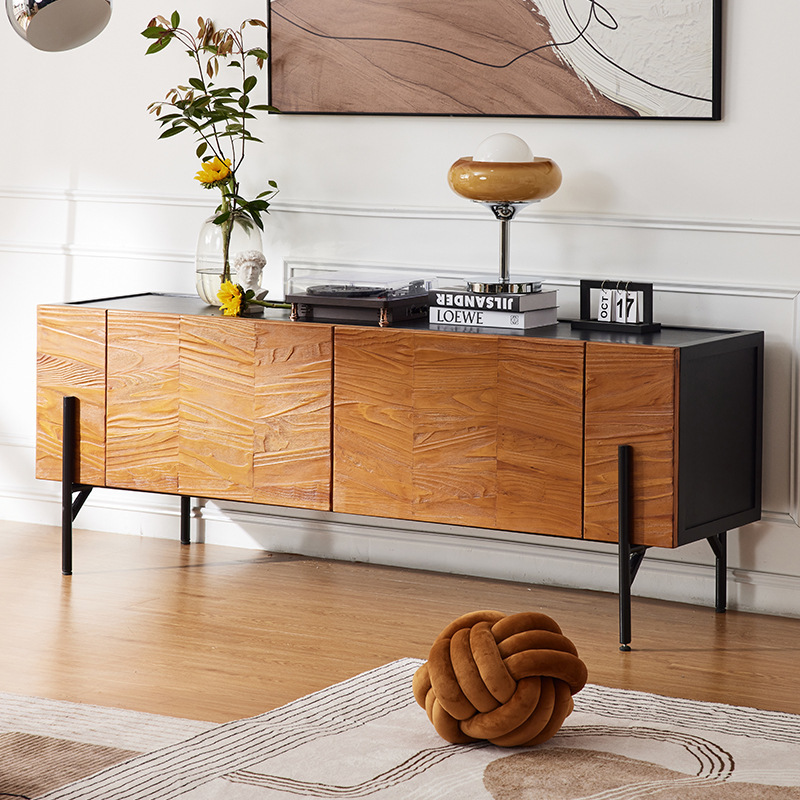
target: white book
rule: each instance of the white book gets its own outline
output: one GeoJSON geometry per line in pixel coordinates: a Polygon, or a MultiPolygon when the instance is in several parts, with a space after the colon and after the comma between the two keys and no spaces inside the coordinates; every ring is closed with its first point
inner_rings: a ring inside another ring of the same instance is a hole
{"type": "Polygon", "coordinates": [[[431,306],[429,310],[429,322],[438,325],[525,329],[555,324],[557,320],[557,306],[524,312],[506,312],[431,306]]]}

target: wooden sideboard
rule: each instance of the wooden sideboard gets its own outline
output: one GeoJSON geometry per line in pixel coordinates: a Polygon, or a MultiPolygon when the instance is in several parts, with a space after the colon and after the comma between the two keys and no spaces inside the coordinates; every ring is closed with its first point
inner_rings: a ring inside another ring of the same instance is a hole
{"type": "Polygon", "coordinates": [[[99,486],[260,503],[620,543],[621,644],[626,648],[630,637],[630,585],[647,547],[673,548],[705,537],[718,557],[717,609],[724,610],[725,531],[760,519],[763,335],[759,332],[672,328],[640,336],[571,330],[568,322],[524,332],[442,330],[421,322],[386,328],[318,322],[291,322],[277,311],[269,318],[224,318],[195,298],[165,295],[140,295],[38,308],[37,477],[64,482],[65,572],[71,572],[71,523],[91,487],[99,486]]]}

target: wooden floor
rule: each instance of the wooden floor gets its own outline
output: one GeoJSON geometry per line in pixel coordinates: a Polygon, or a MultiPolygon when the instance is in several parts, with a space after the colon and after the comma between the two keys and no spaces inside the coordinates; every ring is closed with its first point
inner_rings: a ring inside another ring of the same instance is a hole
{"type": "Polygon", "coordinates": [[[549,588],[204,545],[179,546],[178,542],[109,534],[76,532],[74,576],[60,575],[60,536],[57,528],[0,522],[0,691],[57,698],[220,722],[256,714],[361,672],[404,656],[425,658],[431,642],[448,621],[465,612],[488,607],[502,611],[541,610],[553,616],[577,646],[593,683],[800,714],[800,620],[731,612],[720,616],[711,609],[633,598],[634,651],[620,654],[617,647],[617,604],[615,595],[549,588]]]}

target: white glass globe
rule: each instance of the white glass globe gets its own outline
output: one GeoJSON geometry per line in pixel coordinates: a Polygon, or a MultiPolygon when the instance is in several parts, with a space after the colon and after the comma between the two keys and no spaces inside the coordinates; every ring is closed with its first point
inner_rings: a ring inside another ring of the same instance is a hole
{"type": "Polygon", "coordinates": [[[497,133],[483,140],[477,148],[473,156],[473,161],[486,162],[530,162],[534,161],[533,153],[525,141],[518,136],[508,133],[497,133]]]}

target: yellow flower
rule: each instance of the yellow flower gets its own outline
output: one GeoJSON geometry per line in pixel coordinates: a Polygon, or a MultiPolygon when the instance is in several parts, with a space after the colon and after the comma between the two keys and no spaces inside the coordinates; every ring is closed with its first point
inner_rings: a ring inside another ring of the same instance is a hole
{"type": "Polygon", "coordinates": [[[210,160],[203,162],[200,171],[195,175],[195,179],[207,186],[212,186],[227,179],[230,175],[231,159],[220,160],[217,156],[210,160]]]}
{"type": "Polygon", "coordinates": [[[242,287],[229,281],[223,281],[217,296],[221,303],[221,307],[225,316],[240,316],[242,309],[243,291],[242,287]]]}

